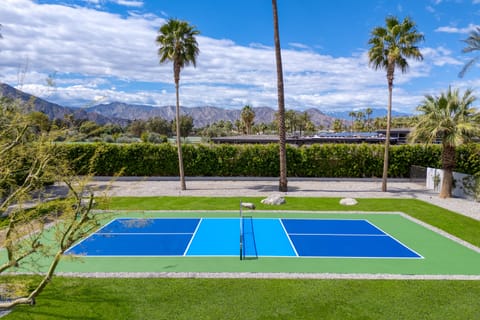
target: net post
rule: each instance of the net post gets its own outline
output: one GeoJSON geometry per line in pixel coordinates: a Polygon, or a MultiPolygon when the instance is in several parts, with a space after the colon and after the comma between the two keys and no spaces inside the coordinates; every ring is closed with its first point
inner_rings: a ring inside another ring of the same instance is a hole
{"type": "Polygon", "coordinates": [[[240,232],[239,247],[239,254],[240,260],[243,260],[243,228],[242,221],[243,217],[242,210],[242,200],[240,200],[239,213],[239,228],[240,232]]]}

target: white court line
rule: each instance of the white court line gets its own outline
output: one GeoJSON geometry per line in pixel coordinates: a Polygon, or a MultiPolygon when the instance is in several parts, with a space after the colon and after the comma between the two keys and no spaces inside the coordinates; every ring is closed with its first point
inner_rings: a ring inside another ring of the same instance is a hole
{"type": "Polygon", "coordinates": [[[294,252],[296,257],[299,257],[299,255],[290,237],[290,236],[287,231],[282,221],[282,218],[278,218],[279,221],[285,234],[287,237],[292,249],[293,249],[294,252]]]}
{"type": "Polygon", "coordinates": [[[204,218],[200,218],[200,220],[197,225],[196,229],[194,231],[186,248],[183,254],[183,256],[186,256],[189,249],[193,241],[193,240],[197,233],[199,229],[201,224],[202,224],[204,218]]]}

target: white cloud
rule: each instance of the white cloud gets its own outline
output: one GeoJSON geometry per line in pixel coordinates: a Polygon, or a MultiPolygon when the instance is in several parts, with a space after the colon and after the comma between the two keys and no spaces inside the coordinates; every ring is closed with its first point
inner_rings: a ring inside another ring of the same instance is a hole
{"type": "Polygon", "coordinates": [[[452,52],[448,49],[441,46],[436,48],[431,48],[427,47],[422,49],[422,53],[425,59],[428,59],[432,65],[439,66],[451,65],[456,66],[460,66],[464,64],[463,62],[456,58],[452,56],[452,52]]]}
{"type": "Polygon", "coordinates": [[[478,25],[470,24],[466,27],[462,28],[460,28],[452,26],[446,26],[440,27],[435,30],[437,32],[452,33],[467,34],[479,27],[478,25]]]}
{"type": "MultiPolygon", "coordinates": [[[[175,98],[171,63],[159,65],[155,40],[158,29],[165,20],[152,14],[140,15],[134,14],[124,17],[111,13],[86,8],[57,5],[41,5],[29,0],[1,0],[0,19],[3,26],[2,48],[0,55],[2,80],[15,85],[20,64],[28,57],[30,66],[22,89],[61,104],[72,106],[83,106],[99,101],[119,101],[142,104],[174,105],[175,98]],[[56,72],[56,91],[46,85],[45,80],[51,72],[56,72]]],[[[187,67],[181,72],[181,104],[186,106],[212,105],[221,107],[240,108],[247,103],[256,106],[277,106],[275,57],[273,48],[263,44],[239,45],[229,39],[215,39],[203,36],[198,36],[200,54],[197,60],[197,68],[187,67]]],[[[284,68],[286,108],[352,109],[352,107],[385,106],[387,95],[385,71],[374,71],[368,65],[368,57],[365,51],[346,57],[337,57],[319,54],[302,44],[292,43],[289,49],[282,50],[284,68]]],[[[408,74],[397,74],[395,80],[395,105],[399,108],[414,108],[422,96],[402,90],[401,86],[415,79],[426,77],[433,67],[460,64],[446,48],[424,48],[425,62],[412,62],[408,74]]],[[[134,6],[144,4],[140,1],[115,0],[119,4],[134,6]]],[[[96,0],[88,0],[99,4],[103,3],[96,0]]]]}
{"type": "Polygon", "coordinates": [[[307,50],[311,50],[311,47],[307,45],[301,43],[297,43],[293,42],[294,43],[289,43],[289,46],[293,48],[307,50]]]}
{"type": "Polygon", "coordinates": [[[144,4],[144,2],[139,0],[83,0],[85,3],[94,5],[99,6],[108,2],[114,3],[118,5],[130,7],[142,7],[144,4]]]}
{"type": "Polygon", "coordinates": [[[120,5],[131,7],[141,7],[144,5],[143,1],[124,0],[123,0],[115,0],[111,1],[113,2],[120,5]]]}

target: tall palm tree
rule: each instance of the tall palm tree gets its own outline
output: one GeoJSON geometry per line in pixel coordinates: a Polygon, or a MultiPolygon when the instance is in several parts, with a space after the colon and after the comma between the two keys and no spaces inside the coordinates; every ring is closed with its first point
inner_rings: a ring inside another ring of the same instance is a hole
{"type": "Polygon", "coordinates": [[[407,59],[423,60],[423,57],[417,45],[419,42],[424,40],[424,36],[417,31],[415,23],[407,17],[400,23],[397,17],[390,16],[385,19],[386,27],[377,27],[373,29],[369,43],[371,47],[368,52],[370,65],[376,70],[383,69],[387,71],[387,76],[389,96],[388,101],[387,124],[385,143],[384,163],[382,179],[382,191],[387,192],[388,158],[389,154],[391,118],[393,84],[395,69],[398,67],[404,74],[408,69],[408,64],[407,59]]]}
{"type": "Polygon", "coordinates": [[[273,19],[274,31],[274,37],[276,61],[277,77],[278,110],[279,132],[279,162],[280,168],[279,191],[284,192],[288,192],[287,171],[286,144],[285,115],[285,103],[284,92],[283,73],[280,42],[278,16],[277,3],[276,0],[272,0],[273,19]]]}
{"type": "Polygon", "coordinates": [[[287,110],[285,113],[285,129],[286,131],[290,131],[290,134],[294,134],[297,128],[297,112],[294,110],[287,110]]]}
{"type": "Polygon", "coordinates": [[[298,121],[299,135],[302,136],[302,131],[304,131],[303,135],[304,133],[305,135],[305,131],[307,131],[307,125],[308,127],[310,122],[311,124],[311,118],[307,111],[303,111],[305,112],[298,112],[297,115],[298,121]]]}
{"type": "Polygon", "coordinates": [[[353,132],[354,124],[354,119],[356,115],[356,112],[354,111],[350,111],[348,115],[352,118],[350,131],[353,132]]]}
{"type": "Polygon", "coordinates": [[[371,121],[370,117],[373,112],[372,108],[368,107],[367,107],[365,111],[365,113],[367,117],[367,130],[370,131],[371,131],[371,126],[370,119],[371,121]]]}
{"type": "Polygon", "coordinates": [[[447,92],[435,97],[430,95],[426,96],[424,101],[417,109],[421,114],[417,123],[409,137],[410,141],[432,143],[440,138],[442,145],[442,168],[444,171],[444,177],[440,193],[440,198],[446,198],[451,197],[453,181],[453,170],[455,166],[455,161],[456,147],[469,141],[473,137],[480,134],[480,114],[472,105],[476,99],[472,94],[472,90],[466,90],[462,97],[458,89],[453,91],[450,87],[447,92]]]}
{"type": "Polygon", "coordinates": [[[252,128],[254,122],[255,116],[255,112],[250,105],[245,105],[242,110],[241,113],[241,118],[246,130],[247,135],[248,134],[251,134],[252,128]]]}
{"type": "Polygon", "coordinates": [[[358,111],[356,114],[356,118],[357,128],[355,129],[362,131],[364,130],[365,124],[365,113],[361,111],[358,111]]]}
{"type": "Polygon", "coordinates": [[[157,45],[159,45],[158,54],[161,64],[169,61],[173,62],[173,69],[176,94],[176,141],[178,153],[179,167],[180,182],[182,190],[186,190],[185,176],[184,172],[182,150],[181,146],[180,119],[179,85],[181,69],[191,64],[196,67],[196,59],[199,53],[198,44],[195,37],[200,32],[187,22],[175,19],[169,19],[164,25],[160,27],[156,41],[157,45]]]}
{"type": "Polygon", "coordinates": [[[341,132],[343,129],[343,124],[341,120],[339,119],[335,119],[331,126],[334,132],[341,132]]]}
{"type": "MultiPolygon", "coordinates": [[[[478,27],[470,32],[470,36],[466,39],[463,41],[468,45],[461,51],[464,53],[469,53],[475,51],[479,51],[480,49],[480,27],[478,27]]],[[[468,62],[467,62],[460,72],[458,77],[462,78],[469,69],[477,62],[480,57],[480,56],[477,56],[473,58],[468,62]]]]}

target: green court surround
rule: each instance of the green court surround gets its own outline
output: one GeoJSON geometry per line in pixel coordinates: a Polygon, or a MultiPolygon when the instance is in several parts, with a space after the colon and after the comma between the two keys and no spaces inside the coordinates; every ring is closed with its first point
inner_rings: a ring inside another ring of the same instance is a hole
{"type": "MultiPolygon", "coordinates": [[[[268,258],[262,257],[257,260],[249,260],[241,261],[237,258],[227,257],[127,257],[123,258],[89,257],[63,259],[57,270],[61,273],[126,272],[140,273],[144,272],[167,273],[184,272],[201,273],[223,273],[236,272],[259,273],[323,273],[346,274],[385,274],[408,275],[457,275],[480,276],[480,253],[427,228],[413,221],[401,213],[339,213],[305,212],[251,211],[253,217],[268,217],[340,219],[367,219],[383,230],[423,256],[425,259],[373,259],[351,258],[268,258]]],[[[105,223],[114,218],[123,217],[137,217],[141,218],[158,217],[237,217],[239,212],[231,211],[173,211],[125,212],[105,213],[105,223]]]]}

